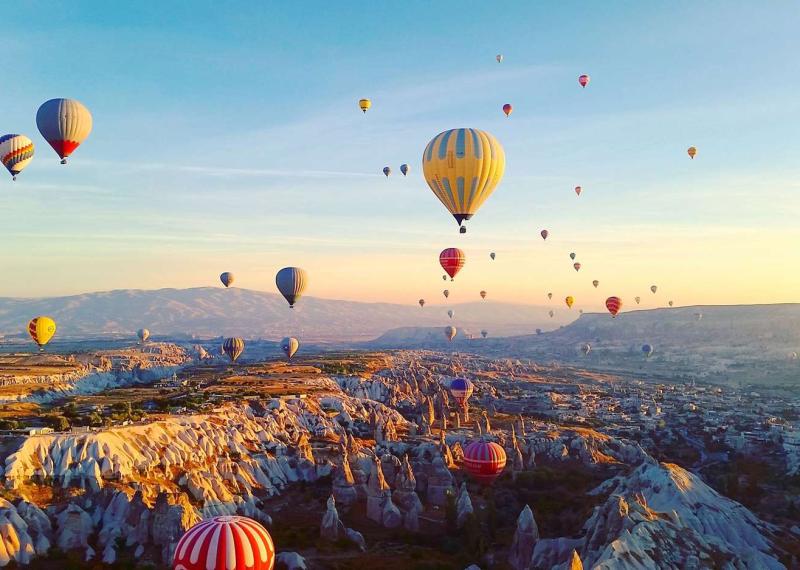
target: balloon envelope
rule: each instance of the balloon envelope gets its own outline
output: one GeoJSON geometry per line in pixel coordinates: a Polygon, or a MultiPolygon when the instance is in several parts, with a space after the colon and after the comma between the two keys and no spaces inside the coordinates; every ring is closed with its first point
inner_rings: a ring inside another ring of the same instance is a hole
{"type": "Polygon", "coordinates": [[[657,290],[657,286],[656,285],[652,285],[650,288],[650,289],[653,294],[655,294],[657,290]]]}
{"type": "Polygon", "coordinates": [[[544,229],[542,230],[541,230],[540,234],[544,241],[545,240],[546,240],[549,234],[548,230],[544,229]]]}
{"type": "Polygon", "coordinates": [[[220,279],[222,283],[225,287],[228,287],[233,284],[234,280],[234,275],[230,272],[224,272],[220,275],[220,279]]]}
{"type": "Polygon", "coordinates": [[[17,175],[30,163],[34,155],[34,144],[27,136],[16,134],[9,134],[0,137],[0,159],[15,181],[17,175]]]}
{"type": "Polygon", "coordinates": [[[490,258],[493,260],[495,260],[496,256],[496,253],[495,252],[491,252],[490,254],[490,258]]]}
{"type": "Polygon", "coordinates": [[[465,263],[465,254],[460,248],[446,248],[440,253],[439,260],[442,267],[452,280],[458,272],[462,269],[465,263]]]}
{"type": "Polygon", "coordinates": [[[480,293],[481,299],[485,299],[487,294],[488,293],[484,290],[480,291],[480,293]]]}
{"type": "Polygon", "coordinates": [[[235,362],[243,352],[245,346],[244,339],[237,337],[224,339],[223,346],[223,353],[228,356],[231,362],[235,362]]]}
{"type": "Polygon", "coordinates": [[[137,335],[141,342],[144,342],[149,338],[150,334],[149,330],[145,328],[142,328],[137,331],[137,335]]]}
{"type": "Polygon", "coordinates": [[[618,313],[622,306],[622,300],[618,297],[612,296],[606,299],[605,304],[607,309],[611,314],[614,318],[618,313]]]}
{"type": "Polygon", "coordinates": [[[486,338],[488,334],[488,331],[486,330],[481,330],[481,334],[483,338],[486,338]]]}
{"type": "Polygon", "coordinates": [[[443,294],[445,298],[448,298],[449,296],[449,289],[448,291],[447,289],[443,291],[443,294]]]}
{"type": "Polygon", "coordinates": [[[577,196],[580,196],[582,191],[582,187],[580,186],[576,186],[574,189],[575,192],[577,196]]]}
{"type": "Polygon", "coordinates": [[[591,345],[587,343],[582,346],[582,351],[586,356],[591,350],[591,345]]]}
{"type": "Polygon", "coordinates": [[[687,154],[691,157],[689,158],[693,159],[697,153],[697,151],[696,147],[692,146],[687,149],[687,154]]]}
{"type": "Polygon", "coordinates": [[[281,349],[286,355],[289,360],[295,354],[299,348],[300,344],[296,338],[292,337],[285,337],[281,342],[281,349]]]}
{"type": "Polygon", "coordinates": [[[573,306],[574,302],[574,297],[572,296],[567,296],[565,299],[565,301],[566,305],[570,308],[573,306]]]}
{"type": "Polygon", "coordinates": [[[306,272],[302,269],[297,267],[284,267],[276,275],[276,284],[279,291],[285,298],[291,307],[299,300],[306,287],[308,280],[306,272]]]}
{"type": "Polygon", "coordinates": [[[578,262],[577,262],[573,264],[573,266],[576,272],[580,270],[581,266],[582,265],[578,262]]]}
{"type": "Polygon", "coordinates": [[[551,293],[553,292],[549,292],[547,295],[548,299],[552,299],[553,294],[551,293]]]}
{"type": "Polygon", "coordinates": [[[572,261],[573,260],[576,258],[576,253],[573,252],[569,254],[569,255],[572,261]]]}
{"type": "Polygon", "coordinates": [[[652,354],[654,350],[651,344],[644,344],[641,348],[642,352],[648,357],[652,354]]]}
{"type": "Polygon", "coordinates": [[[174,554],[172,564],[173,570],[224,570],[229,569],[272,570],[275,562],[275,549],[271,536],[261,524],[249,518],[238,516],[218,516],[198,523],[187,531],[178,542],[174,554]]]}
{"type": "Polygon", "coordinates": [[[449,317],[450,318],[452,319],[454,315],[454,311],[451,309],[452,310],[448,310],[447,313],[449,317]]]}
{"type": "Polygon", "coordinates": [[[419,301],[418,302],[421,307],[424,307],[425,301],[424,299],[419,299],[419,301]]]}
{"type": "Polygon", "coordinates": [[[513,112],[513,106],[507,103],[508,104],[504,104],[502,109],[504,113],[507,117],[513,112]]]}
{"type": "Polygon", "coordinates": [[[386,177],[388,177],[391,173],[391,168],[388,166],[387,166],[383,168],[383,172],[386,177]]]}
{"type": "Polygon", "coordinates": [[[28,324],[28,330],[29,334],[35,343],[41,347],[47,344],[55,334],[56,330],[56,324],[54,320],[47,316],[39,316],[32,319],[28,324]]]}
{"type": "Polygon", "coordinates": [[[371,100],[369,99],[360,99],[359,102],[359,108],[365,113],[371,106],[371,100]]]}
{"type": "Polygon", "coordinates": [[[596,289],[599,285],[599,280],[593,280],[592,284],[596,289]]]}
{"type": "Polygon", "coordinates": [[[451,381],[449,389],[457,403],[462,407],[466,404],[473,392],[474,387],[472,382],[466,378],[456,378],[451,381]]]}
{"type": "Polygon", "coordinates": [[[37,112],[36,119],[37,126],[42,136],[52,147],[62,160],[62,164],[66,162],[66,158],[71,155],[78,146],[88,137],[92,130],[93,122],[91,113],[83,104],[76,100],[59,98],[49,100],[42,104],[37,112]]]}
{"type": "Polygon", "coordinates": [[[450,341],[452,341],[455,337],[457,333],[457,331],[455,327],[451,326],[448,326],[444,328],[444,333],[446,338],[450,341]]]}
{"type": "Polygon", "coordinates": [[[590,76],[587,74],[583,74],[579,76],[578,80],[581,87],[585,88],[590,82],[590,76]]]}
{"type": "Polygon", "coordinates": [[[504,58],[503,54],[500,54],[496,55],[496,60],[499,64],[500,63],[502,62],[504,58]]]}
{"type": "Polygon", "coordinates": [[[640,296],[636,296],[635,299],[635,301],[638,305],[640,302],[641,298],[640,296]]]}
{"type": "Polygon", "coordinates": [[[406,176],[409,171],[409,167],[408,164],[403,164],[400,166],[400,170],[403,175],[406,176]]]}
{"type": "Polygon", "coordinates": [[[477,482],[481,484],[488,485],[492,483],[502,472],[505,467],[507,458],[505,451],[500,445],[494,442],[480,441],[474,441],[467,446],[464,450],[464,456],[463,465],[468,474],[477,482]]]}

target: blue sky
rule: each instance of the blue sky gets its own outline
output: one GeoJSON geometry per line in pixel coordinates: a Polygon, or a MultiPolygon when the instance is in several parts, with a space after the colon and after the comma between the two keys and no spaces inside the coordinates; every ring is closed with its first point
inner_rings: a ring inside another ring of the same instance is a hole
{"type": "Polygon", "coordinates": [[[800,272],[797,268],[798,166],[800,7],[793,3],[713,2],[630,3],[528,2],[280,3],[144,2],[120,7],[77,1],[65,7],[52,2],[26,2],[5,15],[5,58],[13,70],[4,83],[0,130],[28,134],[37,145],[37,157],[16,183],[0,179],[0,222],[4,236],[3,267],[13,278],[0,282],[0,295],[56,295],[94,290],[216,285],[219,272],[233,270],[241,286],[272,291],[274,271],[289,263],[304,266],[311,276],[310,294],[328,297],[406,302],[440,298],[439,249],[463,246],[469,259],[450,299],[469,301],[485,288],[492,298],[539,304],[547,291],[577,297],[576,305],[595,310],[610,293],[629,299],[640,293],[652,307],[672,297],[677,304],[796,301],[800,272]],[[495,134],[508,155],[505,179],[462,236],[422,179],[420,157],[426,142],[442,129],[474,126],[495,134]],[[76,97],[91,109],[96,127],[65,168],[35,130],[36,107],[50,97],[76,97]],[[374,107],[364,116],[356,107],[359,97],[371,97],[374,107]],[[567,256],[574,250],[585,267],[576,275],[567,256]],[[576,84],[580,73],[591,73],[592,83],[585,91],[576,84]],[[645,297],[649,284],[659,283],[664,296],[645,297]],[[408,179],[398,175],[400,163],[412,165],[408,179]],[[700,149],[696,161],[685,156],[690,144],[700,149]],[[507,120],[500,110],[507,101],[515,109],[507,120]],[[387,163],[396,173],[387,180],[380,172],[387,163]],[[545,244],[537,235],[543,227],[552,235],[545,244]],[[579,183],[585,190],[579,199],[571,191],[579,183]]]}

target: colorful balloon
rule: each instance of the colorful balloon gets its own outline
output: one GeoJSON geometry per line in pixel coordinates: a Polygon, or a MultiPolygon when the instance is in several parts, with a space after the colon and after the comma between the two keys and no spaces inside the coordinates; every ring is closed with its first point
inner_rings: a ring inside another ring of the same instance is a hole
{"type": "Polygon", "coordinates": [[[436,196],[454,217],[460,228],[461,233],[467,232],[465,228],[461,224],[473,216],[502,180],[505,168],[505,157],[503,149],[499,142],[489,133],[476,129],[461,128],[445,131],[439,134],[430,141],[423,152],[423,172],[427,183],[436,196]]]}
{"type": "Polygon", "coordinates": [[[548,292],[547,296],[551,301],[553,294],[552,292],[548,292]]]}
{"type": "Polygon", "coordinates": [[[543,240],[546,240],[549,235],[549,234],[548,230],[544,229],[542,230],[541,230],[540,234],[543,240]]]}
{"type": "Polygon", "coordinates": [[[383,168],[383,172],[384,174],[387,178],[390,176],[391,172],[391,170],[389,166],[387,166],[383,168]]]}
{"type": "Polygon", "coordinates": [[[281,349],[286,355],[289,360],[291,360],[292,356],[296,353],[299,348],[300,344],[296,338],[292,337],[284,337],[281,342],[281,349]]]}
{"type": "Polygon", "coordinates": [[[642,351],[646,357],[650,357],[652,354],[654,350],[653,346],[649,344],[644,344],[641,348],[642,351]]]}
{"type": "Polygon", "coordinates": [[[229,358],[231,362],[235,362],[243,352],[245,347],[244,339],[237,337],[232,337],[224,340],[223,345],[223,351],[229,358]]]}
{"type": "Polygon", "coordinates": [[[501,63],[502,62],[504,58],[503,54],[498,54],[497,56],[496,54],[496,59],[497,63],[501,63]]]}
{"type": "Polygon", "coordinates": [[[446,248],[440,253],[439,260],[442,267],[452,280],[454,280],[455,275],[462,269],[465,263],[465,254],[460,248],[446,248]]]}
{"type": "Polygon", "coordinates": [[[369,99],[360,99],[359,102],[359,107],[362,111],[364,114],[371,106],[371,100],[369,99]]]}
{"type": "Polygon", "coordinates": [[[47,316],[39,316],[32,319],[28,324],[28,330],[29,334],[35,343],[41,348],[49,342],[55,334],[56,330],[56,324],[54,320],[47,316]]]}
{"type": "Polygon", "coordinates": [[[178,542],[173,557],[172,566],[173,570],[272,570],[275,563],[275,549],[271,536],[261,524],[250,518],[239,516],[219,516],[201,521],[187,531],[178,542]]]}
{"type": "Polygon", "coordinates": [[[307,285],[308,280],[306,272],[302,269],[297,267],[284,267],[276,275],[276,284],[279,291],[285,298],[289,304],[290,308],[293,308],[295,303],[300,299],[307,285]]]}
{"type": "Polygon", "coordinates": [[[226,288],[233,284],[234,280],[235,280],[234,275],[230,272],[224,272],[220,275],[220,279],[222,283],[226,288]]]}
{"type": "Polygon", "coordinates": [[[488,331],[484,329],[485,330],[481,330],[481,334],[483,338],[486,338],[488,334],[488,331]]]}
{"type": "Polygon", "coordinates": [[[554,315],[554,311],[552,310],[549,311],[549,316],[552,318],[554,315]]]}
{"type": "Polygon", "coordinates": [[[578,81],[582,88],[585,88],[590,82],[590,76],[587,74],[583,74],[579,76],[578,81]]]}
{"type": "Polygon", "coordinates": [[[640,296],[636,296],[635,299],[636,304],[640,304],[641,298],[640,296]]]}
{"type": "Polygon", "coordinates": [[[504,113],[507,117],[513,112],[513,106],[507,103],[503,105],[502,109],[504,113]]]}
{"type": "Polygon", "coordinates": [[[461,408],[465,407],[474,389],[473,383],[468,378],[456,378],[451,381],[449,389],[451,394],[461,408]]]}
{"type": "Polygon", "coordinates": [[[12,180],[16,180],[17,175],[25,169],[31,161],[34,155],[34,144],[27,136],[16,134],[8,134],[0,137],[0,159],[9,172],[12,176],[12,180]]]}
{"type": "Polygon", "coordinates": [[[405,176],[406,176],[409,171],[409,168],[408,164],[404,164],[406,163],[402,164],[401,163],[400,170],[404,177],[405,176]]]}
{"type": "Polygon", "coordinates": [[[652,285],[650,288],[650,289],[653,294],[655,294],[657,290],[657,286],[656,285],[652,285]]]}
{"type": "Polygon", "coordinates": [[[149,338],[150,334],[149,330],[145,328],[142,328],[137,331],[137,335],[140,341],[143,343],[149,338]]]}
{"type": "Polygon", "coordinates": [[[587,343],[585,343],[582,347],[582,351],[586,356],[591,350],[591,345],[587,343]]]}
{"type": "Polygon", "coordinates": [[[449,290],[445,289],[443,292],[444,297],[447,298],[449,297],[449,290]]]}
{"type": "Polygon", "coordinates": [[[481,299],[485,299],[487,294],[488,293],[484,290],[480,291],[480,293],[481,299]]]}
{"type": "Polygon", "coordinates": [[[574,302],[574,297],[572,296],[568,296],[565,298],[565,302],[568,307],[569,308],[571,308],[573,306],[574,302]]]}
{"type": "Polygon", "coordinates": [[[420,307],[424,307],[425,304],[425,300],[423,299],[419,299],[418,304],[419,302],[420,307]]]}
{"type": "Polygon", "coordinates": [[[464,454],[463,465],[468,474],[477,482],[484,485],[489,485],[500,475],[505,467],[507,459],[505,451],[502,446],[494,442],[489,442],[480,440],[470,443],[464,450],[464,454]]]}
{"type": "Polygon", "coordinates": [[[451,326],[448,326],[444,328],[444,332],[445,336],[448,340],[448,341],[452,341],[455,337],[457,333],[457,331],[455,327],[451,326]]]}
{"type": "Polygon", "coordinates": [[[698,321],[702,320],[703,316],[703,314],[698,312],[694,314],[696,318],[697,322],[698,321]]]}
{"type": "Polygon", "coordinates": [[[673,302],[674,301],[670,300],[668,302],[669,307],[673,307],[673,302]]]}
{"type": "Polygon", "coordinates": [[[594,287],[594,288],[598,288],[599,284],[599,280],[593,280],[592,283],[594,287]]]}
{"type": "Polygon", "coordinates": [[[576,186],[574,189],[575,192],[577,196],[580,196],[582,192],[582,187],[580,186],[576,186]]]}
{"type": "Polygon", "coordinates": [[[58,98],[49,100],[42,104],[37,112],[36,119],[37,126],[44,139],[49,143],[59,156],[62,164],[66,164],[66,160],[74,151],[91,133],[93,124],[91,112],[78,100],[58,98]]]}
{"type": "Polygon", "coordinates": [[[452,319],[454,315],[454,310],[451,309],[447,311],[447,313],[450,319],[452,319]]]}
{"type": "Polygon", "coordinates": [[[580,270],[581,266],[582,265],[578,262],[577,262],[573,264],[573,266],[576,272],[580,270]]]}
{"type": "Polygon", "coordinates": [[[611,314],[615,318],[622,306],[622,301],[619,297],[611,296],[605,300],[605,305],[608,310],[611,314]]]}
{"type": "Polygon", "coordinates": [[[697,151],[696,147],[692,146],[687,149],[687,153],[690,157],[693,160],[697,153],[697,151]]]}

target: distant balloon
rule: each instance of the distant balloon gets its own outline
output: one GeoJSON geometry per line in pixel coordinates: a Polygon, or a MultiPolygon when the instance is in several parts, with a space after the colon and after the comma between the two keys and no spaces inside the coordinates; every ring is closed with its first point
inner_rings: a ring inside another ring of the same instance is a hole
{"type": "Polygon", "coordinates": [[[360,99],[359,102],[359,107],[362,111],[364,114],[371,107],[371,103],[370,99],[360,99]]]}
{"type": "Polygon", "coordinates": [[[481,299],[485,299],[487,294],[488,293],[484,290],[480,291],[480,293],[481,299]]]}
{"type": "Polygon", "coordinates": [[[650,289],[653,294],[655,294],[657,290],[657,286],[656,285],[652,285],[650,288],[650,289]]]}
{"type": "Polygon", "coordinates": [[[150,334],[149,330],[145,328],[142,328],[137,331],[137,335],[139,339],[142,343],[145,342],[149,338],[150,334]]]}
{"type": "Polygon", "coordinates": [[[0,159],[11,175],[13,180],[16,180],[17,175],[24,170],[31,161],[34,155],[34,144],[27,136],[16,134],[8,134],[0,137],[0,159]]]}
{"type": "Polygon", "coordinates": [[[578,80],[581,87],[585,88],[590,82],[590,76],[587,74],[583,74],[579,76],[578,80]]]}
{"type": "Polygon", "coordinates": [[[55,334],[56,330],[56,323],[52,318],[45,316],[39,316],[32,319],[28,324],[28,330],[29,334],[35,343],[41,348],[49,342],[55,334]]]}
{"type": "Polygon", "coordinates": [[[615,318],[622,306],[622,300],[618,297],[612,296],[607,298],[605,302],[606,307],[609,312],[615,318]]]}
{"type": "Polygon", "coordinates": [[[574,189],[575,192],[577,196],[580,196],[582,192],[582,187],[580,186],[576,186],[574,189]]]}
{"type": "Polygon", "coordinates": [[[588,354],[591,350],[591,345],[587,343],[584,343],[581,349],[584,354],[584,355],[588,355],[588,354]]]}
{"type": "Polygon", "coordinates": [[[285,298],[289,304],[290,308],[293,308],[295,303],[300,299],[306,287],[308,280],[306,272],[302,269],[297,267],[284,267],[276,275],[276,284],[279,291],[285,298]]]}
{"type": "Polygon", "coordinates": [[[452,319],[454,315],[454,310],[451,309],[447,311],[447,313],[450,319],[452,319]]]}
{"type": "Polygon", "coordinates": [[[383,172],[386,177],[389,177],[391,173],[391,169],[388,165],[383,168],[383,172]]]}
{"type": "Polygon", "coordinates": [[[541,230],[540,234],[543,240],[546,240],[549,234],[548,230],[544,229],[542,230],[541,230]]]}
{"type": "Polygon", "coordinates": [[[554,315],[554,311],[552,310],[549,311],[549,316],[552,318],[554,315]]]}
{"type": "Polygon", "coordinates": [[[698,312],[694,314],[694,315],[697,321],[698,321],[702,320],[703,316],[703,314],[699,312],[698,312]]]}
{"type": "Polygon", "coordinates": [[[543,334],[542,333],[542,329],[540,328],[536,328],[535,331],[537,335],[543,334]]]}
{"type": "Polygon", "coordinates": [[[243,352],[245,347],[244,339],[237,337],[224,339],[223,346],[223,351],[229,358],[231,362],[235,362],[243,352]]]}
{"type": "Polygon", "coordinates": [[[668,302],[669,307],[673,307],[673,302],[674,301],[670,300],[668,302]]]}
{"type": "Polygon", "coordinates": [[[171,569],[178,570],[272,570],[275,563],[275,549],[271,536],[261,524],[252,519],[240,516],[219,516],[201,521],[184,533],[178,542],[174,552],[171,569]]]}
{"type": "Polygon", "coordinates": [[[547,295],[548,299],[552,299],[553,293],[551,292],[550,291],[547,295]]]}
{"type": "Polygon", "coordinates": [[[644,355],[647,357],[651,356],[654,350],[653,346],[649,344],[645,344],[643,345],[642,345],[641,349],[644,355]]]}
{"type": "Polygon", "coordinates": [[[636,296],[635,299],[636,304],[640,304],[641,298],[640,296],[636,296]]]}
{"type": "Polygon", "coordinates": [[[473,392],[474,388],[473,384],[468,378],[455,378],[450,383],[449,389],[451,394],[454,398],[459,406],[463,408],[467,404],[469,399],[473,392]]]}
{"type": "Polygon", "coordinates": [[[697,151],[696,147],[692,146],[687,149],[687,153],[690,157],[693,160],[697,153],[697,151]]]}
{"type": "Polygon", "coordinates": [[[488,331],[484,329],[485,330],[481,330],[481,334],[483,338],[486,338],[488,334],[488,331]]]}
{"type": "Polygon", "coordinates": [[[599,285],[599,280],[593,280],[592,283],[595,288],[597,288],[599,285]]]}
{"type": "Polygon", "coordinates": [[[73,99],[51,99],[42,104],[37,112],[36,119],[37,126],[44,139],[49,143],[59,156],[62,164],[66,164],[66,160],[91,133],[93,124],[91,112],[81,103],[73,99]]]}
{"type": "Polygon", "coordinates": [[[419,299],[418,304],[419,302],[420,307],[424,307],[425,304],[425,300],[423,299],[419,299]]]}
{"type": "Polygon", "coordinates": [[[798,359],[798,355],[797,352],[791,351],[793,352],[789,352],[787,356],[790,360],[796,360],[798,359]]]}
{"type": "Polygon", "coordinates": [[[443,292],[444,297],[447,298],[449,297],[449,290],[445,289],[443,292]]]}
{"type": "Polygon", "coordinates": [[[568,296],[565,298],[565,302],[568,307],[569,308],[571,308],[573,306],[574,302],[574,297],[572,296],[568,296]]]}
{"type": "Polygon", "coordinates": [[[497,443],[479,440],[471,443],[464,449],[463,465],[466,472],[477,482],[484,485],[490,485],[501,474],[505,467],[507,459],[505,449],[497,443]]]}
{"type": "Polygon", "coordinates": [[[443,281],[446,281],[447,279],[447,275],[443,275],[442,277],[443,281]]]}
{"type": "Polygon", "coordinates": [[[445,248],[440,254],[439,258],[441,266],[450,277],[452,281],[455,276],[463,267],[465,263],[465,254],[460,248],[445,248]]]}
{"type": "Polygon", "coordinates": [[[400,169],[400,170],[404,177],[405,176],[406,176],[409,171],[409,167],[408,164],[401,164],[400,169]]]}
{"type": "Polygon", "coordinates": [[[507,103],[503,105],[502,109],[504,113],[507,117],[513,112],[513,108],[511,104],[507,103]]]}
{"type": "Polygon", "coordinates": [[[580,270],[581,266],[582,265],[578,262],[577,262],[573,264],[573,266],[576,272],[580,270]]]}
{"type": "Polygon", "coordinates": [[[234,275],[230,272],[224,272],[220,275],[220,279],[222,283],[226,288],[233,284],[234,280],[234,275]]]}
{"type": "Polygon", "coordinates": [[[576,253],[573,252],[569,254],[569,257],[572,259],[570,260],[575,260],[576,256],[576,253]]]}
{"type": "Polygon", "coordinates": [[[285,337],[281,342],[281,350],[286,354],[287,358],[291,360],[292,356],[296,353],[299,348],[300,344],[296,338],[292,337],[285,337]]]}
{"type": "Polygon", "coordinates": [[[451,326],[448,326],[444,328],[444,333],[446,338],[450,341],[452,341],[455,337],[457,333],[457,331],[455,327],[451,326]]]}
{"type": "MultiPolygon", "coordinates": [[[[423,153],[423,172],[427,183],[433,192],[455,219],[459,226],[474,215],[495,189],[502,179],[505,168],[505,154],[499,142],[489,133],[475,129],[462,128],[445,131],[439,134],[429,142],[423,153]]],[[[466,228],[460,227],[460,233],[466,232],[466,228]]]]}
{"type": "Polygon", "coordinates": [[[490,258],[493,260],[495,260],[496,256],[496,253],[495,252],[491,252],[490,254],[490,258]]]}
{"type": "Polygon", "coordinates": [[[496,54],[496,59],[497,63],[501,63],[502,62],[504,58],[503,54],[498,54],[497,56],[496,54]]]}

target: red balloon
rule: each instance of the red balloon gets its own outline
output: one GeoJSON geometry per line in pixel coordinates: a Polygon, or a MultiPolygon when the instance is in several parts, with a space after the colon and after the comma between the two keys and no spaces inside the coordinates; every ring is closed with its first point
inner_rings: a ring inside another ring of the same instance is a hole
{"type": "Polygon", "coordinates": [[[503,105],[503,111],[507,117],[511,114],[513,110],[512,105],[511,105],[507,103],[503,105]]]}
{"type": "Polygon", "coordinates": [[[548,230],[545,229],[540,232],[541,237],[545,240],[546,240],[549,234],[548,230]]]}
{"type": "Polygon", "coordinates": [[[463,465],[468,474],[477,482],[486,485],[491,484],[502,472],[506,464],[507,459],[505,451],[500,445],[494,442],[481,441],[471,442],[464,451],[464,458],[463,465]]]}
{"type": "Polygon", "coordinates": [[[623,304],[621,299],[617,296],[613,296],[606,299],[605,303],[606,307],[613,317],[617,315],[623,304]]]}
{"type": "Polygon", "coordinates": [[[211,519],[202,521],[191,528],[180,539],[176,547],[172,564],[173,570],[272,570],[275,562],[275,548],[268,531],[257,521],[242,516],[218,516],[211,519]]]}
{"type": "Polygon", "coordinates": [[[586,74],[584,74],[579,76],[578,80],[580,85],[584,88],[589,84],[590,80],[590,76],[586,74]]]}
{"type": "Polygon", "coordinates": [[[576,272],[580,270],[581,266],[582,265],[578,262],[577,262],[573,264],[573,266],[576,272]]]}
{"type": "Polygon", "coordinates": [[[441,252],[439,258],[441,266],[449,276],[453,279],[457,273],[461,270],[465,263],[465,255],[463,251],[457,248],[447,248],[441,252]]]}
{"type": "Polygon", "coordinates": [[[576,186],[575,189],[574,189],[577,196],[581,196],[580,195],[582,191],[582,187],[580,186],[576,186]]]}

